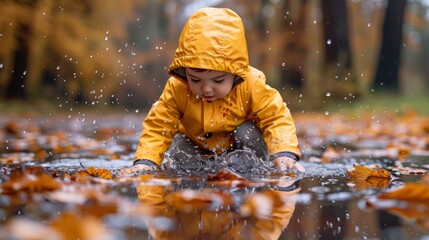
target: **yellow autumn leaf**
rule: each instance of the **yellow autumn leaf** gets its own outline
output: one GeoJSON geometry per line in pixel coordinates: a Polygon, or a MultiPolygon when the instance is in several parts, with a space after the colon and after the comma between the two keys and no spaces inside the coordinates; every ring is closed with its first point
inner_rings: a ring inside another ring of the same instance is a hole
{"type": "Polygon", "coordinates": [[[91,167],[89,167],[85,169],[77,172],[74,175],[78,177],[83,177],[88,176],[100,178],[107,179],[112,179],[112,175],[110,171],[106,169],[98,169],[91,167]]]}
{"type": "Polygon", "coordinates": [[[367,205],[374,208],[380,209],[384,209],[392,213],[404,218],[410,219],[414,219],[419,226],[425,229],[429,230],[429,185],[422,181],[421,183],[406,183],[401,187],[389,192],[382,193],[375,198],[367,200],[367,205]]]}
{"type": "Polygon", "coordinates": [[[373,169],[359,165],[355,165],[353,169],[348,169],[347,172],[356,190],[359,190],[371,188],[385,188],[389,186],[391,178],[390,174],[387,170],[383,169],[373,169]]]}
{"type": "Polygon", "coordinates": [[[429,208],[429,185],[421,183],[406,183],[401,187],[394,191],[383,193],[378,196],[379,199],[393,199],[402,201],[406,201],[418,203],[427,204],[429,208]]]}
{"type": "Polygon", "coordinates": [[[359,165],[355,165],[353,169],[348,169],[347,172],[350,178],[365,179],[366,179],[370,177],[385,178],[390,180],[391,179],[391,175],[387,170],[383,169],[373,169],[359,165]]]}
{"type": "Polygon", "coordinates": [[[199,191],[188,189],[184,189],[171,194],[166,196],[166,201],[177,209],[184,211],[188,211],[196,209],[199,209],[230,206],[232,203],[232,199],[230,195],[226,193],[219,191],[207,189],[199,190],[199,191]]]}

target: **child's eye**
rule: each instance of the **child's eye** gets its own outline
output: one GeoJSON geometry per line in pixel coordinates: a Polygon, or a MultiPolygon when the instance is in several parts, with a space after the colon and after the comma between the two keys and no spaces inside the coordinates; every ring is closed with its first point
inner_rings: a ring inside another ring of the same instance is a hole
{"type": "Polygon", "coordinates": [[[191,81],[196,83],[200,81],[201,80],[197,79],[190,78],[191,81]]]}
{"type": "Polygon", "coordinates": [[[217,83],[221,83],[225,80],[223,79],[215,79],[214,81],[217,83]]]}

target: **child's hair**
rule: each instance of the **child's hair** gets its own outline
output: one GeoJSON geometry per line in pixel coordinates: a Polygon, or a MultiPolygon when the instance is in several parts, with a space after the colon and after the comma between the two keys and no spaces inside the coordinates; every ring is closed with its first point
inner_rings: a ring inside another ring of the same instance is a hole
{"type": "Polygon", "coordinates": [[[189,68],[193,71],[197,72],[201,72],[212,71],[211,69],[195,68],[191,68],[193,67],[189,68]]]}
{"type": "MultiPolygon", "coordinates": [[[[212,71],[211,69],[197,68],[190,67],[191,70],[197,72],[201,72],[212,71]]],[[[236,75],[235,74],[234,81],[234,85],[232,86],[237,86],[235,85],[242,81],[242,78],[240,76],[236,75]]]]}

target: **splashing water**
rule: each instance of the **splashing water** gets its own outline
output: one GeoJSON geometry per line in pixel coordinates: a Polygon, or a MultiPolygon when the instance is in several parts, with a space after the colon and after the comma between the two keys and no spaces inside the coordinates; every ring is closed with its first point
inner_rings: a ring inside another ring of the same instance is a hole
{"type": "Polygon", "coordinates": [[[249,179],[255,179],[264,178],[274,173],[278,174],[278,170],[273,166],[271,162],[261,160],[256,156],[252,150],[248,149],[238,150],[220,156],[218,155],[198,155],[192,156],[182,151],[175,153],[173,157],[167,153],[162,167],[164,174],[171,177],[192,176],[205,177],[209,174],[218,173],[221,169],[226,168],[249,179]]]}

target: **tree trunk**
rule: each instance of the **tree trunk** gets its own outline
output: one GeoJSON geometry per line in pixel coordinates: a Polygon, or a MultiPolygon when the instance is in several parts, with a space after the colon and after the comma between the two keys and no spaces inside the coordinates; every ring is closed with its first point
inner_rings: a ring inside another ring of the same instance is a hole
{"type": "Polygon", "coordinates": [[[382,42],[374,84],[374,89],[383,89],[395,92],[399,92],[399,83],[398,76],[400,60],[400,55],[402,39],[402,29],[403,25],[406,0],[389,0],[387,5],[382,36],[382,42]]]}
{"type": "Polygon", "coordinates": [[[323,23],[325,50],[326,76],[326,90],[333,93],[334,96],[343,97],[356,93],[357,89],[351,61],[351,54],[349,42],[348,18],[346,4],[345,0],[323,0],[321,3],[323,15],[323,23]]]}
{"type": "Polygon", "coordinates": [[[28,44],[25,38],[29,30],[27,26],[20,26],[20,30],[17,37],[18,47],[14,53],[13,68],[13,72],[10,80],[6,89],[7,89],[5,94],[7,99],[26,99],[25,82],[27,75],[28,58],[29,48],[28,44]]]}

